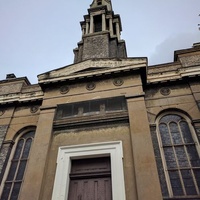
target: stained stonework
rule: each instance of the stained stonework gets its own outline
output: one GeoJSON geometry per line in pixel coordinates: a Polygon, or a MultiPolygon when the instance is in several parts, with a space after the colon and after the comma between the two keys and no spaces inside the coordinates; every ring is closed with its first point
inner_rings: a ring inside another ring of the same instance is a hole
{"type": "Polygon", "coordinates": [[[183,67],[187,67],[196,65],[200,65],[200,56],[198,55],[194,55],[192,56],[187,56],[180,58],[181,64],[182,62],[183,67]]]}
{"type": "Polygon", "coordinates": [[[6,125],[2,125],[4,126],[0,126],[0,150],[1,148],[1,147],[5,137],[7,129],[8,126],[6,125]]]}
{"type": "Polygon", "coordinates": [[[13,144],[13,142],[11,141],[7,141],[9,142],[5,142],[2,146],[0,153],[0,183],[1,183],[3,176],[4,173],[6,168],[7,164],[10,154],[13,144]]]}
{"type": "Polygon", "coordinates": [[[16,83],[12,84],[0,86],[0,95],[11,94],[12,93],[16,93],[20,92],[23,85],[23,83],[16,83]]]}
{"type": "Polygon", "coordinates": [[[166,179],[165,178],[164,171],[163,167],[162,160],[160,152],[160,148],[158,143],[156,131],[156,125],[152,125],[150,128],[152,141],[154,150],[154,152],[156,160],[157,167],[160,181],[162,193],[163,195],[163,197],[168,197],[169,195],[167,187],[166,179]]]}
{"type": "MultiPolygon", "coordinates": [[[[7,152],[6,154],[7,150],[6,152],[6,147],[4,147],[4,144],[3,144],[5,136],[7,131],[7,127],[9,126],[6,125],[2,125],[4,126],[0,126],[0,175],[3,167],[4,161],[5,163],[7,152]]],[[[0,182],[1,180],[1,175],[0,177],[0,182]]]]}
{"type": "Polygon", "coordinates": [[[84,60],[94,58],[105,58],[109,57],[109,48],[108,44],[109,44],[108,34],[103,34],[101,35],[95,35],[84,38],[83,55],[82,60],[84,60]]]}

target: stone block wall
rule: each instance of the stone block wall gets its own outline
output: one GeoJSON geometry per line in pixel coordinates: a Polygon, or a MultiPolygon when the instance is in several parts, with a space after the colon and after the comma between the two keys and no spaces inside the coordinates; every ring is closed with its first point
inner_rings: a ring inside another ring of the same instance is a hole
{"type": "Polygon", "coordinates": [[[10,154],[13,144],[13,142],[11,141],[7,141],[9,142],[5,142],[2,146],[0,153],[0,185],[7,165],[10,154]]]}
{"type": "Polygon", "coordinates": [[[109,45],[108,47],[109,41],[108,34],[104,34],[100,35],[95,35],[84,38],[83,52],[82,61],[85,60],[93,58],[109,58],[109,45]]]}
{"type": "Polygon", "coordinates": [[[0,150],[1,148],[1,147],[3,143],[6,133],[8,125],[7,127],[7,125],[4,125],[0,126],[0,150]]]}

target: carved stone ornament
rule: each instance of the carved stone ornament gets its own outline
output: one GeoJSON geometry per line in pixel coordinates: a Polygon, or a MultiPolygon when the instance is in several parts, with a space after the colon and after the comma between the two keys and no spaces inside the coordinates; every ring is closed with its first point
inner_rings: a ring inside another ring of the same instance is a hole
{"type": "Polygon", "coordinates": [[[88,83],[86,86],[87,91],[88,90],[92,90],[95,89],[96,86],[95,83],[91,82],[93,83],[88,83]]]}
{"type": "Polygon", "coordinates": [[[124,81],[120,78],[116,78],[118,79],[114,79],[113,83],[115,86],[119,86],[123,85],[124,81]]]}
{"type": "Polygon", "coordinates": [[[5,110],[1,109],[0,110],[0,116],[2,116],[5,112],[5,110]]]}
{"type": "Polygon", "coordinates": [[[40,106],[32,106],[30,109],[31,114],[32,113],[36,113],[38,111],[39,107],[40,106]]]}
{"type": "Polygon", "coordinates": [[[67,86],[62,86],[60,89],[60,93],[63,94],[65,94],[69,92],[69,87],[67,86]]]}
{"type": "Polygon", "coordinates": [[[160,93],[164,96],[168,96],[171,92],[171,90],[169,88],[165,87],[160,89],[160,93]]]}

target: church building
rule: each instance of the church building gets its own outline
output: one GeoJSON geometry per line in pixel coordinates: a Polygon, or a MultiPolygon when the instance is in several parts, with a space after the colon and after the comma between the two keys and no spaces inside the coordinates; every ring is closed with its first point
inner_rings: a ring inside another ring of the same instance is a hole
{"type": "Polygon", "coordinates": [[[37,84],[31,84],[26,77],[17,77],[13,74],[8,74],[5,80],[0,80],[0,200],[7,200],[200,200],[200,43],[195,43],[192,48],[174,51],[174,62],[150,66],[146,57],[127,57],[125,41],[121,39],[122,23],[119,15],[113,12],[111,0],[93,0],[86,15],[81,23],[82,37],[74,51],[74,63],[39,75],[37,84]]]}

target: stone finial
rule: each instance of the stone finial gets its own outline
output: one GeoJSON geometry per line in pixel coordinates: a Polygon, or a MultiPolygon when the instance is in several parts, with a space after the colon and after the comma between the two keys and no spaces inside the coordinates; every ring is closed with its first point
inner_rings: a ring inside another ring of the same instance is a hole
{"type": "Polygon", "coordinates": [[[107,6],[107,9],[110,11],[112,11],[112,5],[111,0],[93,0],[92,5],[91,3],[90,8],[94,8],[100,6],[107,6]]]}
{"type": "Polygon", "coordinates": [[[7,74],[6,77],[7,80],[16,78],[15,74],[13,73],[9,74],[7,74]]]}

